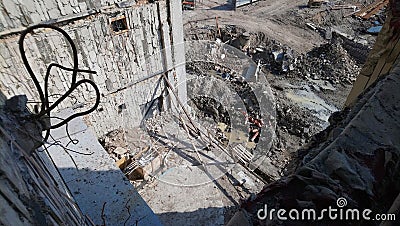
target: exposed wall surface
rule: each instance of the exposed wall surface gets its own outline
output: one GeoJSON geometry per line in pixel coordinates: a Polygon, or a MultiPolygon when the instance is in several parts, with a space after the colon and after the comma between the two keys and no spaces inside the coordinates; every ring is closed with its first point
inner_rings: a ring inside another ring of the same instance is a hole
{"type": "MultiPolygon", "coordinates": [[[[38,140],[42,144],[42,137],[34,134],[41,134],[42,130],[40,120],[30,117],[31,113],[26,108],[26,96],[15,96],[4,104],[0,101],[0,225],[123,225],[161,225],[160,221],[136,190],[130,183],[98,141],[91,129],[86,126],[80,118],[73,119],[68,125],[68,129],[64,126],[52,131],[51,139],[44,141],[46,149],[40,148],[33,150],[38,140]],[[69,136],[77,142],[70,143],[69,136]]],[[[71,109],[66,109],[58,114],[71,114],[71,109]]]]}
{"type": "Polygon", "coordinates": [[[65,185],[58,175],[56,170],[48,157],[45,153],[35,153],[29,156],[18,144],[17,136],[13,133],[3,126],[5,122],[15,124],[15,127],[22,126],[9,115],[5,115],[2,106],[4,102],[0,99],[0,203],[0,225],[61,225],[68,221],[68,225],[86,225],[86,220],[71,197],[65,185]]]}
{"type": "Polygon", "coordinates": [[[27,0],[0,0],[0,32],[18,30],[30,25],[51,20],[62,19],[67,17],[84,15],[100,9],[103,7],[111,6],[115,4],[122,6],[128,6],[135,3],[135,1],[117,0],[27,0]]]}
{"type": "MultiPolygon", "coordinates": [[[[163,96],[164,83],[161,79],[161,73],[170,69],[169,76],[174,85],[180,83],[178,92],[183,100],[186,94],[184,62],[184,51],[183,44],[176,48],[175,44],[183,42],[181,12],[180,4],[161,2],[123,8],[113,6],[85,18],[66,23],[62,27],[72,38],[78,49],[79,68],[93,70],[98,73],[94,75],[79,73],[78,77],[91,79],[98,85],[102,96],[100,105],[97,111],[89,115],[86,122],[91,123],[99,137],[109,131],[123,127],[130,128],[139,125],[147,109],[155,98],[163,96]],[[116,32],[110,27],[111,19],[126,17],[127,30],[116,32]],[[173,21],[169,20],[169,15],[173,15],[173,21]]],[[[68,67],[72,67],[72,58],[71,49],[65,38],[58,32],[51,30],[41,30],[33,35],[28,35],[25,41],[25,48],[29,63],[41,83],[47,67],[52,61],[68,67]]],[[[37,92],[22,62],[18,48],[18,35],[6,35],[0,42],[0,72],[1,76],[0,87],[7,97],[17,94],[26,94],[31,101],[39,101],[37,92]]],[[[77,91],[72,93],[74,98],[68,99],[61,103],[60,109],[72,106],[77,112],[88,108],[94,104],[95,96],[94,89],[87,87],[80,87],[77,91]]],[[[71,73],[54,67],[50,76],[49,89],[50,94],[63,94],[70,86],[71,73]]],[[[97,1],[80,2],[80,4],[104,6],[104,1],[99,5],[97,1]]],[[[1,9],[6,10],[5,0],[1,9]]],[[[28,7],[24,4],[21,8],[28,7]]]]}
{"type": "MultiPolygon", "coordinates": [[[[21,58],[18,43],[20,32],[28,26],[44,22],[59,26],[69,34],[77,48],[79,69],[96,70],[97,74],[78,73],[78,80],[85,78],[94,81],[99,88],[101,96],[100,106],[83,120],[93,128],[98,137],[113,130],[123,128],[128,129],[139,125],[149,108],[155,109],[155,105],[161,108],[168,107],[170,100],[165,91],[165,84],[161,77],[165,72],[174,86],[184,80],[184,49],[182,44],[179,48],[175,45],[183,41],[182,28],[180,3],[172,1],[161,1],[137,4],[133,1],[59,0],[36,0],[32,1],[12,0],[0,0],[0,94],[0,101],[15,95],[26,94],[29,102],[29,109],[33,110],[40,102],[39,95],[21,58]],[[111,22],[116,20],[122,20],[116,25],[111,22]],[[169,19],[173,14],[173,22],[169,19]]],[[[40,162],[47,156],[42,153],[24,154],[24,149],[11,145],[15,139],[9,132],[0,132],[0,192],[0,225],[60,225],[68,222],[68,225],[85,225],[84,218],[67,193],[60,193],[57,185],[71,189],[71,184],[83,185],[79,180],[62,183],[60,177],[49,184],[47,178],[38,178],[45,174],[50,178],[57,174],[55,168],[46,161],[40,162]]],[[[59,32],[49,29],[40,29],[26,36],[24,43],[27,58],[34,73],[43,87],[47,67],[52,63],[57,63],[69,68],[73,67],[73,56],[71,47],[65,38],[59,32]]],[[[76,112],[82,112],[95,104],[95,93],[93,88],[84,84],[73,92],[69,97],[61,103],[55,110],[72,109],[76,112]]],[[[48,90],[51,96],[49,102],[53,103],[71,87],[71,73],[54,67],[50,74],[48,90]]],[[[144,213],[148,219],[153,219],[148,210],[138,205],[140,196],[130,197],[132,208],[139,207],[137,211],[128,212],[127,225],[159,225],[146,220],[137,213],[144,213]]],[[[112,218],[116,216],[110,206],[114,205],[126,212],[127,203],[110,200],[102,211],[96,211],[98,220],[112,218]]],[[[95,203],[98,193],[94,193],[81,199],[89,210],[98,210],[90,207],[89,198],[95,203]]],[[[31,131],[11,125],[1,127],[24,131],[23,136],[31,137],[31,131]]],[[[185,84],[180,84],[177,92],[184,101],[186,93],[185,84]]],[[[93,165],[100,164],[104,164],[100,158],[93,158],[93,165]]],[[[82,173],[87,164],[83,158],[79,158],[82,162],[82,173]]],[[[101,172],[96,172],[96,178],[107,177],[101,172]]],[[[89,143],[95,144],[82,135],[75,134],[89,143]]],[[[135,191],[128,183],[124,182],[131,191],[135,191]]],[[[83,195],[77,191],[73,190],[73,195],[83,195]]],[[[113,174],[123,174],[118,170],[114,170],[113,174]]],[[[64,169],[64,174],[68,174],[70,168],[64,169]]],[[[99,179],[98,184],[108,185],[99,179]]],[[[119,219],[118,224],[125,223],[119,219]]],[[[98,146],[91,149],[99,150],[98,146]]],[[[59,146],[53,144],[53,149],[59,146]]],[[[0,126],[3,121],[0,117],[0,126]]],[[[64,168],[57,166],[59,170],[64,168]]]]}

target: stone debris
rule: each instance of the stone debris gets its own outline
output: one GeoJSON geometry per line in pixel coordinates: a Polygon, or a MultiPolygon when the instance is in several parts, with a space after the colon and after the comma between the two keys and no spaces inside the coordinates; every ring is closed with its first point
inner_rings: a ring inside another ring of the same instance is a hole
{"type": "Polygon", "coordinates": [[[121,156],[129,152],[128,151],[128,150],[124,148],[120,147],[117,147],[114,151],[113,149],[113,153],[117,155],[117,156],[121,156]]]}
{"type": "Polygon", "coordinates": [[[302,77],[303,79],[324,80],[334,85],[337,84],[347,84],[351,85],[354,81],[360,68],[355,61],[351,58],[347,52],[342,46],[340,38],[337,38],[329,43],[316,48],[308,53],[297,58],[297,60],[293,70],[289,72],[287,76],[296,77],[302,77]]]}
{"type": "MultiPolygon", "coordinates": [[[[249,32],[237,26],[229,25],[220,28],[221,34],[221,41],[239,48],[261,66],[262,70],[270,72],[275,77],[266,77],[272,86],[276,101],[277,121],[278,125],[272,149],[270,153],[273,164],[283,172],[287,171],[286,167],[289,159],[296,158],[295,150],[310,141],[314,135],[329,125],[328,118],[334,112],[343,104],[345,95],[332,100],[333,94],[337,95],[337,90],[349,90],[360,69],[362,59],[353,58],[358,49],[364,51],[364,47],[353,41],[340,33],[332,32],[329,42],[313,49],[307,53],[298,53],[289,47],[269,38],[261,32],[249,32]],[[354,48],[349,53],[348,46],[354,48]]],[[[196,99],[197,107],[204,106],[200,109],[205,109],[212,118],[218,122],[228,123],[218,110],[218,104],[202,99],[196,99]]],[[[205,71],[216,70],[222,78],[235,79],[231,72],[225,73],[224,69],[214,68],[209,64],[205,65],[188,63],[187,69],[200,74],[205,71]],[[230,78],[224,75],[229,74],[230,78]]],[[[188,32],[187,38],[214,38],[214,26],[205,26],[198,29],[196,35],[194,28],[188,32]]],[[[251,117],[257,117],[257,109],[250,111],[251,117]]],[[[239,87],[241,82],[235,82],[239,87]]]]}
{"type": "MultiPolygon", "coordinates": [[[[399,75],[400,71],[398,63],[391,73],[377,83],[375,87],[366,92],[358,102],[350,109],[332,117],[331,126],[320,134],[321,139],[308,147],[302,162],[294,173],[266,186],[254,199],[250,199],[241,206],[250,213],[253,224],[258,225],[280,225],[279,218],[260,220],[256,215],[258,210],[266,205],[270,208],[298,209],[311,208],[318,213],[325,208],[339,206],[336,201],[341,199],[346,201],[345,209],[369,209],[373,212],[385,214],[396,198],[400,187],[399,181],[399,135],[400,127],[398,121],[400,113],[398,106],[400,100],[399,95],[393,95],[399,89],[400,83],[399,75]]],[[[370,223],[364,218],[360,218],[360,221],[341,221],[339,225],[364,225],[370,223]]],[[[340,222],[323,219],[314,225],[324,225],[340,222]]],[[[309,225],[309,222],[297,221],[295,225],[309,225]]],[[[285,220],[285,224],[290,224],[295,222],[285,220]]],[[[397,225],[397,221],[393,221],[393,225],[397,225]]]]}

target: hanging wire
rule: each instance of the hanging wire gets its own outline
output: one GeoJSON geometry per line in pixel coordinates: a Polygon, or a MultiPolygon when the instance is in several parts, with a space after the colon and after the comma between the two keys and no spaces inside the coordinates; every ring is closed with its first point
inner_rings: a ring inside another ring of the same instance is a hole
{"type": "MultiPolygon", "coordinates": [[[[69,142],[65,145],[64,145],[59,141],[58,141],[51,135],[49,135],[52,139],[54,142],[43,141],[39,140],[26,131],[20,128],[16,125],[16,129],[20,131],[19,132],[23,133],[32,139],[32,140],[40,142],[43,142],[44,146],[43,144],[44,149],[46,149],[52,146],[59,146],[65,150],[63,151],[69,151],[77,154],[84,155],[92,155],[95,153],[93,152],[87,153],[81,152],[68,148],[68,145],[72,143],[73,144],[75,145],[79,143],[79,140],[75,139],[73,139],[68,129],[68,124],[66,124],[66,128],[65,126],[67,136],[69,140],[69,142]]],[[[55,118],[61,120],[65,120],[65,119],[58,117],[53,116],[50,118],[55,118]]],[[[39,151],[38,149],[38,152],[43,152],[44,150],[39,151]]]]}
{"type": "MultiPolygon", "coordinates": [[[[73,114],[60,122],[47,128],[45,137],[42,142],[46,143],[46,142],[50,135],[50,129],[54,129],[65,125],[74,118],[88,114],[94,111],[98,106],[100,102],[100,92],[96,84],[92,80],[84,79],[77,81],[77,72],[95,74],[97,73],[95,71],[79,69],[78,66],[78,56],[76,47],[68,33],[62,29],[53,25],[47,24],[39,24],[28,28],[22,32],[18,43],[22,60],[39,94],[41,104],[39,113],[33,115],[33,118],[38,119],[49,118],[51,117],[50,113],[64,100],[68,97],[71,97],[71,93],[77,89],[81,84],[88,84],[96,91],[96,97],[95,104],[89,109],[85,111],[73,114]],[[62,34],[68,42],[72,50],[73,68],[69,68],[56,63],[51,63],[47,68],[44,80],[44,92],[41,86],[27,59],[24,47],[24,41],[27,35],[35,30],[42,28],[52,29],[62,34]],[[50,105],[48,87],[50,71],[54,66],[62,70],[72,72],[70,88],[58,99],[50,105]]],[[[77,142],[75,140],[71,143],[77,142]]],[[[68,130],[67,135],[69,136],[68,130]]]]}

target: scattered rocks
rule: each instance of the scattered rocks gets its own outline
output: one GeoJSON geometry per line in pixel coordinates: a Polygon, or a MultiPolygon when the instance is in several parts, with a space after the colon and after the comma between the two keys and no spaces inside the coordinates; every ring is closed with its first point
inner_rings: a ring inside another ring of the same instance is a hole
{"type": "MultiPolygon", "coordinates": [[[[261,32],[249,32],[239,27],[231,25],[229,26],[221,27],[221,41],[240,49],[260,65],[263,71],[267,71],[271,76],[267,78],[272,87],[276,103],[277,122],[276,137],[270,153],[277,158],[274,162],[282,168],[285,164],[284,160],[290,158],[297,149],[308,142],[312,136],[322,130],[328,123],[325,115],[323,121],[318,116],[320,107],[311,109],[300,106],[288,98],[286,94],[296,90],[303,92],[309,92],[314,96],[319,96],[323,98],[322,102],[327,102],[329,110],[323,114],[333,113],[335,107],[341,107],[345,97],[360,70],[361,61],[357,61],[349,54],[344,46],[348,46],[351,41],[333,32],[329,34],[329,42],[318,47],[305,54],[301,54],[294,51],[289,47],[269,38],[261,32]]],[[[215,26],[205,26],[198,30],[191,30],[192,36],[187,34],[187,38],[216,40],[215,26]]],[[[215,106],[207,112],[212,112],[214,121],[228,123],[218,111],[218,104],[204,100],[198,101],[201,106],[215,106]]],[[[189,62],[187,69],[201,75],[203,71],[215,70],[214,65],[197,63],[193,65],[189,62]]],[[[239,80],[231,83],[233,89],[237,91],[242,98],[246,99],[248,92],[244,92],[243,85],[239,80]]],[[[236,76],[225,76],[230,80],[236,76]]],[[[257,115],[257,109],[252,111],[257,115]]],[[[220,69],[225,70],[232,73],[229,69],[220,69]]],[[[306,98],[309,103],[313,102],[306,98]]]]}
{"type": "Polygon", "coordinates": [[[322,79],[330,82],[333,84],[351,84],[354,82],[360,68],[354,60],[350,58],[346,50],[342,47],[340,39],[332,39],[332,42],[321,46],[314,49],[310,52],[297,58],[297,61],[293,70],[288,73],[287,76],[292,77],[299,77],[305,79],[312,78],[310,79],[317,80],[322,79]]]}

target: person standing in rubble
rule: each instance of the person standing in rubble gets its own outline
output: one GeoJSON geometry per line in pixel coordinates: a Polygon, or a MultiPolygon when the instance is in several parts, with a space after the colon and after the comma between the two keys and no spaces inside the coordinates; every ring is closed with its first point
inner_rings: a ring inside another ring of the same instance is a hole
{"type": "Polygon", "coordinates": [[[257,143],[259,139],[261,131],[261,129],[263,125],[263,121],[260,119],[256,119],[250,116],[248,118],[249,123],[250,121],[249,135],[249,139],[252,143],[253,142],[257,143]]]}

